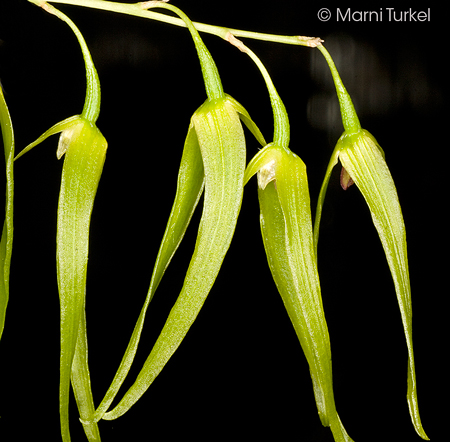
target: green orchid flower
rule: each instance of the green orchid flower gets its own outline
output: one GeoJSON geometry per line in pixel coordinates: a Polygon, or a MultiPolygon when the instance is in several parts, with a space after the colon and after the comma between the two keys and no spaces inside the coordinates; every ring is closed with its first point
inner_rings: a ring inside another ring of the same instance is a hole
{"type": "Polygon", "coordinates": [[[76,35],[81,47],[86,66],[87,86],[86,99],[82,113],[66,119],[50,128],[34,142],[27,146],[16,158],[21,156],[53,134],[61,133],[57,150],[57,159],[65,155],[59,196],[57,220],[57,277],[60,302],[60,340],[61,344],[60,363],[60,389],[59,393],[61,432],[63,441],[70,442],[69,419],[69,395],[71,382],[84,428],[89,441],[100,441],[98,425],[90,419],[94,411],[87,360],[86,326],[84,310],[85,304],[90,218],[97,189],[102,172],[107,148],[107,142],[95,124],[100,110],[100,85],[97,73],[88,49],[83,37],[73,22],[65,15],[50,5],[44,3],[40,5],[48,12],[55,15],[67,23],[76,35]]]}
{"type": "Polygon", "coordinates": [[[314,230],[315,234],[315,248],[317,253],[320,220],[326,191],[333,167],[340,161],[343,168],[341,174],[341,185],[345,189],[354,182],[363,195],[369,207],[373,222],[382,243],[394,283],[402,320],[408,351],[407,400],[412,421],[418,435],[424,439],[428,440],[421,423],[418,406],[412,335],[412,316],[411,293],[409,276],[405,227],[395,184],[385,160],[383,151],[374,137],[366,130],[362,129],[350,97],[341,80],[331,57],[323,46],[318,46],[328,63],[335,83],[339,100],[344,128],[344,132],[337,143],[327,168],[324,181],[320,193],[317,208],[314,230]]]}
{"type": "Polygon", "coordinates": [[[310,201],[306,168],[304,162],[289,149],[290,130],[287,112],[264,66],[256,55],[240,41],[231,36],[230,42],[249,55],[260,69],[269,91],[274,117],[274,141],[261,150],[250,162],[246,170],[244,178],[245,183],[257,173],[261,231],[270,270],[309,365],[317,407],[322,424],[331,428],[334,437],[337,442],[352,442],[341,422],[336,409],[333,390],[330,340],[322,302],[320,285],[314,248],[310,201]]]}
{"type": "Polygon", "coordinates": [[[0,340],[3,333],[5,321],[6,310],[9,298],[9,281],[13,241],[13,209],[14,187],[14,171],[13,167],[14,149],[14,135],[12,123],[1,85],[0,86],[0,127],[3,141],[6,167],[6,185],[5,218],[1,235],[0,250],[0,340]]]}
{"type": "Polygon", "coordinates": [[[224,92],[216,65],[189,18],[176,7],[159,2],[146,2],[145,7],[160,7],[173,11],[184,20],[192,36],[199,58],[208,98],[192,116],[184,146],[178,177],[176,196],[156,261],[146,300],[119,368],[108,391],[92,418],[97,421],[101,419],[110,420],[120,417],[144,394],[181,343],[202,307],[214,283],[231,242],[242,202],[244,173],[246,161],[245,139],[241,121],[248,127],[262,145],[267,143],[243,106],[224,92]],[[135,356],[147,308],[165,271],[180,243],[203,191],[204,195],[203,209],[194,250],[181,291],[155,344],[134,383],[113,410],[107,411],[124,380],[135,356]]]}

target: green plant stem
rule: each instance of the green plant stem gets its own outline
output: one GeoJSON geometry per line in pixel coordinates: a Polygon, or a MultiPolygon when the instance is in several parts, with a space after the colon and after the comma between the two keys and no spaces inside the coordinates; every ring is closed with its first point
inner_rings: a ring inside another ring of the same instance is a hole
{"type": "Polygon", "coordinates": [[[197,30],[194,26],[192,22],[186,14],[178,8],[163,1],[148,1],[142,4],[142,8],[152,8],[154,7],[167,9],[176,14],[184,21],[192,37],[196,48],[200,63],[208,99],[212,100],[225,97],[220,77],[215,63],[211,55],[202,40],[197,30]]]}
{"type": "Polygon", "coordinates": [[[72,30],[77,38],[80,45],[85,63],[86,73],[86,98],[81,116],[92,123],[95,123],[98,118],[100,111],[101,94],[100,91],[100,83],[96,69],[94,65],[88,48],[83,36],[71,19],[54,7],[46,2],[40,1],[28,0],[41,7],[49,13],[55,15],[67,24],[72,30]]]}
{"type": "Polygon", "coordinates": [[[356,134],[361,130],[361,126],[350,96],[347,91],[342,81],[332,58],[329,53],[323,45],[319,45],[318,48],[327,62],[332,75],[339,101],[341,112],[342,120],[344,128],[348,135],[356,134]]]}
{"type": "Polygon", "coordinates": [[[268,90],[272,107],[274,119],[274,130],[273,143],[288,149],[290,138],[290,126],[288,116],[283,102],[280,97],[266,68],[257,55],[241,41],[236,38],[229,32],[227,39],[230,43],[238,48],[242,52],[247,54],[254,62],[262,74],[268,90]]]}
{"type": "MultiPolygon", "coordinates": [[[[142,8],[143,3],[127,4],[102,0],[52,0],[52,3],[57,3],[73,5],[126,14],[129,15],[151,19],[182,27],[186,27],[185,23],[182,19],[164,14],[146,10],[142,8]]],[[[207,33],[227,39],[228,32],[237,37],[248,38],[285,44],[297,45],[311,47],[316,47],[320,45],[322,40],[316,37],[296,36],[290,36],[262,33],[217,26],[195,22],[192,23],[199,32],[207,33]]],[[[27,0],[39,6],[46,2],[41,0],[27,0]]]]}

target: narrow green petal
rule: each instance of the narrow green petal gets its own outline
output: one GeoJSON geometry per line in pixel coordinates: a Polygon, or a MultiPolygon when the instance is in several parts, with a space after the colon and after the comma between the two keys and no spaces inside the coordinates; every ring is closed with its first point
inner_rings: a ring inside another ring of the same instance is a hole
{"type": "Polygon", "coordinates": [[[226,95],[227,100],[232,104],[234,108],[238,113],[241,120],[255,137],[259,143],[263,146],[267,144],[261,132],[258,127],[254,122],[245,108],[236,100],[232,97],[227,94],[226,95]]]}
{"type": "Polygon", "coordinates": [[[123,414],[138,400],[151,384],[181,343],[198,314],[216,278],[232,239],[241,205],[243,193],[243,179],[245,164],[245,138],[238,116],[232,105],[223,100],[218,100],[205,103],[192,117],[203,160],[205,175],[205,195],[202,215],[195,248],[180,295],[170,313],[161,333],[134,384],[115,408],[102,417],[108,420],[115,419],[123,414]]]}
{"type": "Polygon", "coordinates": [[[9,298],[9,285],[10,269],[13,241],[13,209],[14,187],[14,169],[13,165],[14,151],[14,136],[12,123],[6,102],[5,102],[1,85],[0,88],[0,126],[3,141],[5,158],[6,172],[5,218],[2,231],[0,246],[0,340],[4,329],[6,310],[9,298]]]}
{"type": "Polygon", "coordinates": [[[270,143],[256,154],[249,163],[245,171],[244,178],[244,186],[265,164],[269,161],[268,158],[273,155],[273,150],[272,148],[274,144],[270,143]]]}
{"type": "Polygon", "coordinates": [[[178,176],[178,181],[176,195],[155,264],[148,293],[144,304],[123,358],[111,385],[95,414],[95,420],[99,420],[109,407],[128,373],[135,356],[140,338],[147,309],[166,269],[183,238],[185,233],[204,188],[204,170],[196,133],[191,123],[186,138],[178,176]]]}
{"type": "Polygon", "coordinates": [[[321,217],[325,198],[328,185],[331,175],[333,168],[337,164],[339,156],[339,149],[340,148],[336,147],[333,152],[329,162],[321,188],[318,199],[314,224],[314,247],[316,259],[317,261],[318,254],[317,254],[319,234],[321,217]]]}
{"type": "Polygon", "coordinates": [[[85,296],[88,253],[89,228],[94,199],[103,168],[107,146],[106,140],[95,126],[85,121],[86,124],[78,125],[76,131],[72,134],[73,140],[65,156],[58,207],[57,226],[57,275],[61,316],[60,395],[60,407],[61,429],[64,442],[70,441],[68,412],[70,381],[73,360],[78,336],[79,325],[82,318],[85,296]]]}
{"type": "Polygon", "coordinates": [[[25,147],[15,158],[15,161],[34,147],[42,142],[50,136],[71,128],[79,124],[80,119],[80,115],[75,115],[64,120],[56,124],[49,129],[45,132],[36,140],[32,143],[25,147]]]}
{"type": "Polygon", "coordinates": [[[423,439],[428,440],[421,423],[418,406],[412,335],[412,312],[410,282],[408,266],[406,234],[402,213],[395,185],[382,153],[374,137],[366,131],[362,130],[359,134],[341,140],[342,148],[340,154],[340,161],[362,193],[369,207],[373,221],[383,246],[395,287],[408,349],[408,380],[407,399],[412,420],[417,432],[423,439]]]}

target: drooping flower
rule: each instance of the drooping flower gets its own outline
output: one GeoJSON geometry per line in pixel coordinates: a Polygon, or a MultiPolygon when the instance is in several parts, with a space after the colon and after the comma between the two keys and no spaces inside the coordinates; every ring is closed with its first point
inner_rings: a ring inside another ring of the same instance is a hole
{"type": "Polygon", "coordinates": [[[264,138],[242,105],[225,93],[214,61],[188,17],[176,7],[158,2],[146,2],[145,7],[163,7],[174,12],[184,20],[193,38],[199,58],[208,99],[196,110],[191,119],[185,143],[179,172],[176,196],[156,261],[147,297],[121,365],[104,399],[96,411],[94,418],[112,420],[124,414],[147,390],[181,343],[202,307],[215,281],[231,242],[242,202],[246,159],[245,137],[241,121],[248,127],[261,144],[265,144],[264,138]],[[134,357],[142,328],[146,310],[164,273],[181,241],[203,191],[204,195],[203,210],[194,250],[181,291],[155,344],[134,383],[112,411],[107,411],[126,375],[134,357]]]}
{"type": "Polygon", "coordinates": [[[320,284],[314,247],[308,179],[304,162],[289,149],[290,130],[288,116],[284,105],[277,92],[267,71],[257,56],[241,42],[230,40],[253,59],[262,73],[269,91],[274,117],[274,141],[256,154],[247,167],[244,181],[246,182],[257,173],[261,232],[269,266],[274,280],[308,363],[312,380],[314,393],[320,419],[323,425],[330,427],[336,442],[351,442],[337,412],[334,398],[330,340],[322,301],[320,284]]]}
{"type": "Polygon", "coordinates": [[[55,15],[68,24],[77,37],[85,61],[87,85],[85,103],[81,115],[76,115],[57,123],[17,155],[16,160],[21,156],[50,136],[61,132],[57,150],[57,159],[64,158],[57,216],[57,277],[60,305],[60,380],[59,399],[61,430],[63,442],[70,442],[69,417],[69,401],[70,385],[72,384],[82,424],[89,441],[100,440],[97,423],[91,420],[94,410],[87,359],[85,303],[90,220],[97,188],[101,177],[107,149],[107,142],[95,124],[100,111],[100,85],[98,76],[84,38],[73,22],[64,14],[52,6],[44,2],[41,6],[48,12],[55,15]]]}
{"type": "Polygon", "coordinates": [[[341,185],[345,190],[353,181],[362,194],[370,210],[372,219],[383,246],[394,284],[401,315],[408,351],[407,394],[407,400],[412,421],[416,431],[422,439],[429,440],[423,429],[419,413],[412,336],[412,310],[405,227],[399,200],[394,182],[384,157],[384,153],[375,138],[366,130],[362,129],[351,99],[342,82],[331,57],[323,46],[318,47],[328,62],[335,84],[340,104],[344,132],[338,141],[330,159],[320,193],[317,208],[314,231],[316,255],[321,215],[326,191],[333,167],[340,161],[343,169],[341,173],[341,185]]]}

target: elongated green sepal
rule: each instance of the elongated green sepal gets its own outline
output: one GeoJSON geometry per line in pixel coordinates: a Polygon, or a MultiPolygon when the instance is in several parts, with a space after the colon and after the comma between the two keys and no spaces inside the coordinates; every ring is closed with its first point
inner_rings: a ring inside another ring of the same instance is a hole
{"type": "Polygon", "coordinates": [[[78,124],[70,129],[71,133],[71,139],[66,152],[63,168],[58,208],[57,225],[57,277],[60,300],[61,322],[60,328],[61,344],[60,369],[60,407],[61,429],[64,441],[70,441],[68,411],[70,381],[72,366],[78,335],[79,328],[84,309],[90,220],[95,196],[102,171],[107,148],[107,142],[96,126],[80,118],[78,124]]]}
{"type": "Polygon", "coordinates": [[[338,162],[339,156],[339,149],[336,147],[333,152],[329,161],[319,195],[316,210],[316,214],[314,222],[314,248],[317,261],[318,255],[317,253],[319,234],[321,217],[326,194],[328,186],[332,171],[334,167],[338,162]]]}
{"type": "Polygon", "coordinates": [[[14,170],[13,166],[14,152],[14,136],[12,123],[6,102],[0,84],[0,127],[3,141],[4,149],[6,172],[5,216],[1,237],[0,248],[0,340],[4,329],[6,311],[9,298],[9,283],[13,241],[13,209],[14,187],[14,170]]]}
{"type": "Polygon", "coordinates": [[[104,415],[103,419],[114,419],[122,415],[138,400],[151,384],[178,347],[196,318],[216,278],[232,239],[243,196],[243,179],[245,164],[245,142],[243,130],[237,113],[232,104],[224,98],[207,102],[193,115],[192,120],[202,157],[205,176],[205,193],[203,209],[195,248],[180,295],[171,311],[160,335],[135,382],[115,408],[104,415]]]}
{"type": "Polygon", "coordinates": [[[407,399],[411,417],[416,431],[423,439],[428,440],[421,423],[418,405],[412,335],[412,312],[410,283],[408,266],[406,233],[401,209],[395,185],[381,150],[375,138],[367,131],[361,130],[359,134],[351,135],[344,134],[338,142],[339,158],[342,164],[363,195],[368,205],[375,226],[383,246],[394,284],[401,315],[408,351],[407,399]]]}
{"type": "Polygon", "coordinates": [[[261,213],[260,218],[262,235],[270,270],[308,362],[320,419],[324,426],[330,426],[336,441],[345,442],[351,441],[339,419],[334,402],[330,342],[323,308],[313,242],[310,202],[305,165],[299,157],[288,150],[274,145],[269,145],[265,153],[260,155],[260,160],[249,166],[256,167],[257,162],[261,167],[258,172],[258,191],[261,213]],[[264,164],[261,159],[265,157],[264,164]]]}
{"type": "Polygon", "coordinates": [[[186,230],[203,191],[204,185],[204,172],[203,163],[193,122],[191,124],[186,138],[178,176],[176,195],[155,264],[148,293],[144,304],[123,358],[112,383],[94,416],[95,420],[101,419],[113,400],[128,373],[136,353],[142,330],[147,309],[166,269],[183,238],[186,230]]]}

